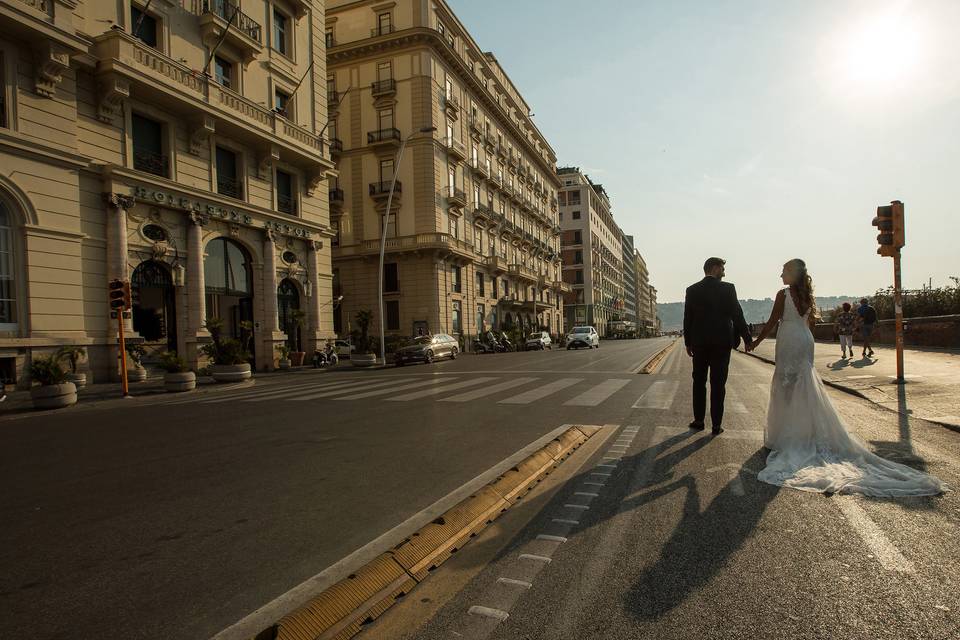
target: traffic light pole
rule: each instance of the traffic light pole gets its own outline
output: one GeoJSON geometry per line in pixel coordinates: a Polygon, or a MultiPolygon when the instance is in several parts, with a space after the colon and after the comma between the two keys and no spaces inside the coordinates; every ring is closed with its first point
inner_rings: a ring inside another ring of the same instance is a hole
{"type": "Polygon", "coordinates": [[[903,315],[901,293],[901,253],[898,248],[893,258],[894,262],[894,295],[895,317],[895,332],[896,354],[897,373],[896,384],[902,384],[905,382],[904,375],[904,357],[903,350],[904,346],[903,331],[903,315]]]}
{"type": "Polygon", "coordinates": [[[129,397],[125,343],[124,330],[124,314],[123,310],[118,310],[117,314],[118,324],[118,338],[120,353],[121,381],[122,393],[123,397],[129,397]]]}

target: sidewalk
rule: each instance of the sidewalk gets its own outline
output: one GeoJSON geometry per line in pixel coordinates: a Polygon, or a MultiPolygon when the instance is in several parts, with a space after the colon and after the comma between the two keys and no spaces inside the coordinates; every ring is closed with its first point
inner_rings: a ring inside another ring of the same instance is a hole
{"type": "MultiPolygon", "coordinates": [[[[904,350],[904,368],[906,384],[896,385],[896,350],[891,347],[875,347],[875,357],[863,359],[860,355],[860,346],[855,344],[856,358],[842,360],[839,342],[816,342],[814,360],[819,374],[828,385],[865,398],[892,411],[941,424],[960,431],[960,351],[911,347],[904,350]]],[[[772,364],[774,360],[775,340],[769,339],[764,341],[752,355],[772,364]]]]}

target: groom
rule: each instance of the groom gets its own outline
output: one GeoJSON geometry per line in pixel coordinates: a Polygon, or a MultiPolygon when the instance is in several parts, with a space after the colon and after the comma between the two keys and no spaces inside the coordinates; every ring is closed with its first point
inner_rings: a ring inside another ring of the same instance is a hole
{"type": "Polygon", "coordinates": [[[715,436],[723,432],[722,425],[725,391],[731,350],[738,347],[742,336],[747,351],[752,350],[752,340],[733,284],[721,282],[725,272],[725,260],[713,256],[704,263],[705,278],[687,288],[684,312],[684,338],[687,354],[693,358],[693,402],[694,420],[688,427],[703,431],[706,408],[706,384],[710,379],[712,432],[715,436]]]}

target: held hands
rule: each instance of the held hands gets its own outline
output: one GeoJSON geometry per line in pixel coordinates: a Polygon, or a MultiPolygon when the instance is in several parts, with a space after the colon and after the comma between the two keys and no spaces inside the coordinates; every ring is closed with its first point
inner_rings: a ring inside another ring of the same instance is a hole
{"type": "Polygon", "coordinates": [[[692,358],[694,355],[693,351],[691,347],[686,347],[686,352],[688,356],[692,358]]]}

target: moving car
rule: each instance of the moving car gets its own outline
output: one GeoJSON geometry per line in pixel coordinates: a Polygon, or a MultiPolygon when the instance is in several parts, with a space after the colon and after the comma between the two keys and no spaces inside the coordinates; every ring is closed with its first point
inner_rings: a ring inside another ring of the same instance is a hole
{"type": "Polygon", "coordinates": [[[593,326],[579,326],[573,328],[571,332],[566,336],[566,349],[585,347],[590,348],[599,348],[599,336],[596,330],[593,326]]]}
{"type": "Polygon", "coordinates": [[[552,349],[552,340],[548,333],[544,331],[538,331],[528,335],[525,344],[526,350],[540,349],[538,350],[548,349],[552,349]]]}
{"type": "Polygon", "coordinates": [[[441,357],[448,357],[454,360],[459,352],[459,344],[456,339],[446,334],[437,334],[429,336],[419,336],[413,339],[406,345],[398,349],[394,357],[395,366],[402,366],[410,362],[418,361],[428,364],[441,357]]]}

